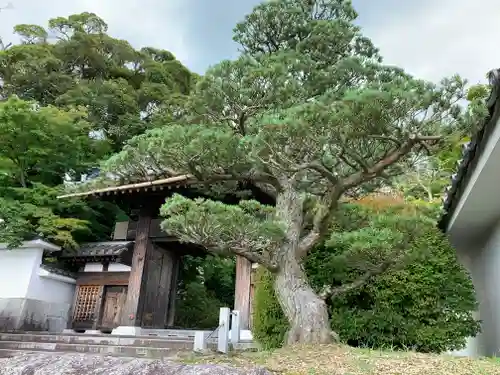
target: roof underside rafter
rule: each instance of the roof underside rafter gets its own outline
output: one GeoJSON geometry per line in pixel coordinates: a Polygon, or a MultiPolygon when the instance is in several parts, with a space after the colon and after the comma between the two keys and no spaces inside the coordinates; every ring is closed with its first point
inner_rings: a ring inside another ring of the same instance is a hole
{"type": "Polygon", "coordinates": [[[80,192],[72,193],[58,196],[59,199],[75,197],[79,197],[96,196],[126,194],[126,193],[152,191],[168,189],[194,185],[198,182],[190,175],[181,175],[178,176],[155,180],[137,183],[109,187],[80,192]]]}

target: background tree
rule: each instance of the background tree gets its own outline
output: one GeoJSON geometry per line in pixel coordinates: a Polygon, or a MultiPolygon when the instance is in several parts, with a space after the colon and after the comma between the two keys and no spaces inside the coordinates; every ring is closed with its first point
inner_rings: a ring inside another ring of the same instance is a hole
{"type": "Polygon", "coordinates": [[[487,101],[491,89],[490,85],[478,84],[469,87],[466,92],[467,106],[460,122],[458,122],[456,127],[447,138],[447,142],[440,147],[434,155],[422,154],[412,163],[408,165],[404,174],[397,177],[392,184],[397,191],[403,192],[406,197],[413,199],[426,200],[427,202],[440,201],[443,194],[446,188],[450,183],[450,176],[455,172],[457,164],[462,157],[463,151],[465,146],[470,140],[471,135],[475,133],[484,121],[488,114],[487,105],[487,101]]]}
{"type": "Polygon", "coordinates": [[[37,235],[42,235],[58,244],[70,247],[81,241],[101,240],[109,238],[117,211],[115,206],[99,202],[59,201],[56,197],[65,179],[79,181],[81,176],[95,170],[102,158],[113,150],[119,150],[125,140],[154,126],[153,117],[174,103],[183,103],[192,86],[191,73],[168,51],[145,47],[136,51],[128,42],[108,36],[106,23],[95,14],[87,12],[66,17],[58,17],[48,21],[48,28],[38,25],[22,24],[15,26],[14,31],[20,38],[20,44],[0,47],[0,122],[0,216],[4,221],[0,228],[0,241],[12,244],[37,235]]]}
{"type": "Polygon", "coordinates": [[[66,174],[81,172],[93,165],[105,155],[106,148],[102,147],[102,142],[89,137],[90,126],[86,120],[86,113],[79,110],[61,110],[53,106],[41,107],[35,102],[27,102],[13,96],[0,104],[0,158],[9,161],[12,167],[11,172],[20,186],[26,188],[32,182],[38,182],[53,185],[61,184],[66,174]]]}
{"type": "MultiPolygon", "coordinates": [[[[286,342],[326,343],[337,337],[330,327],[325,299],[363,285],[369,278],[404,260],[404,243],[396,247],[398,254],[390,253],[357,279],[345,285],[326,284],[319,295],[309,284],[302,265],[308,253],[325,239],[332,218],[342,197],[370,182],[386,179],[402,171],[402,164],[420,152],[437,147],[457,127],[463,111],[457,103],[464,97],[464,82],[457,77],[444,80],[438,85],[415,79],[399,69],[380,65],[377,51],[353,23],[357,15],[348,1],[282,0],[260,4],[235,30],[235,37],[245,51],[237,61],[226,61],[213,68],[197,83],[190,100],[190,113],[180,125],[171,125],[149,131],[129,141],[124,149],[107,162],[106,168],[126,179],[145,178],[145,168],[163,174],[190,174],[198,181],[209,184],[216,182],[230,190],[243,181],[257,186],[275,199],[276,208],[264,206],[254,201],[243,201],[235,207],[208,200],[192,200],[179,196],[168,199],[161,212],[165,219],[162,227],[185,241],[199,243],[215,253],[239,255],[264,266],[275,275],[274,288],[280,304],[290,324],[286,342]]],[[[372,231],[373,242],[382,243],[389,233],[372,231]]],[[[416,227],[413,236],[420,235],[416,227]]]]}
{"type": "Polygon", "coordinates": [[[218,327],[219,311],[219,307],[233,307],[234,300],[235,280],[235,263],[234,259],[211,255],[204,257],[195,257],[187,256],[183,257],[182,266],[179,281],[176,306],[176,326],[191,329],[195,328],[202,329],[214,329],[218,327]]]}
{"type": "Polygon", "coordinates": [[[65,176],[79,175],[100,159],[107,150],[100,140],[89,137],[90,127],[84,111],[73,109],[65,111],[52,106],[43,107],[34,102],[28,102],[13,96],[0,104],[0,159],[1,163],[0,186],[0,216],[3,220],[0,226],[0,240],[14,245],[25,239],[41,234],[48,239],[65,246],[74,247],[79,239],[86,238],[90,239],[105,236],[114,218],[115,209],[109,205],[96,203],[88,205],[78,201],[63,202],[56,199],[57,194],[62,190],[56,187],[63,183],[65,176]],[[96,217],[102,209],[111,214],[109,218],[96,217]]]}
{"type": "Polygon", "coordinates": [[[87,107],[92,130],[101,134],[109,141],[113,149],[118,150],[128,138],[141,133],[151,126],[151,117],[156,113],[161,111],[163,104],[175,100],[171,96],[178,101],[190,92],[191,84],[191,73],[168,51],[147,47],[136,51],[128,42],[111,37],[107,33],[107,24],[95,14],[87,12],[66,17],[58,17],[50,20],[48,29],[38,25],[19,24],[13,29],[21,38],[21,44],[15,45],[8,49],[0,52],[0,74],[1,82],[0,95],[4,97],[16,95],[25,100],[34,100],[43,105],[56,105],[60,107],[79,105],[87,107]]]}

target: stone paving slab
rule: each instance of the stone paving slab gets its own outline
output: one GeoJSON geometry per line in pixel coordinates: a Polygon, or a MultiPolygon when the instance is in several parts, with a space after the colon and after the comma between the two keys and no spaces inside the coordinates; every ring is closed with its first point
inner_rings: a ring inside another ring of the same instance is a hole
{"type": "Polygon", "coordinates": [[[170,361],[151,360],[145,359],[108,357],[78,354],[48,354],[31,353],[27,354],[17,355],[10,358],[0,358],[0,375],[273,375],[268,370],[261,368],[238,369],[226,366],[205,364],[201,365],[189,365],[181,364],[170,361]]]}

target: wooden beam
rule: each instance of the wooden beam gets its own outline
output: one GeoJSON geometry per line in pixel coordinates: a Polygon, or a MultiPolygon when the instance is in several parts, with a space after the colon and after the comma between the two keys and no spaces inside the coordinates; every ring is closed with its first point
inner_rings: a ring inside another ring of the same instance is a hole
{"type": "Polygon", "coordinates": [[[234,310],[240,311],[240,327],[245,330],[249,329],[250,317],[251,284],[252,263],[244,257],[238,256],[236,258],[236,276],[235,295],[234,310]]]}
{"type": "Polygon", "coordinates": [[[143,288],[144,290],[143,280],[145,277],[145,267],[149,250],[151,252],[152,244],[149,237],[152,217],[152,210],[150,206],[145,205],[140,210],[136,233],[135,243],[130,274],[129,279],[127,296],[124,307],[122,311],[122,315],[121,324],[125,326],[138,326],[142,318],[138,316],[141,312],[141,294],[144,299],[143,288]]]}
{"type": "Polygon", "coordinates": [[[77,276],[77,285],[124,285],[124,286],[128,285],[129,280],[130,272],[80,272],[77,276]]]}

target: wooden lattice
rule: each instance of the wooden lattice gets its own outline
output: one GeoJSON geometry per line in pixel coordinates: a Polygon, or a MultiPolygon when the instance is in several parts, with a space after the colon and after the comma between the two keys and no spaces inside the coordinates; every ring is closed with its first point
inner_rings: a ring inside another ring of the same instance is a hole
{"type": "Polygon", "coordinates": [[[83,285],[78,287],[78,293],[74,310],[73,320],[77,322],[93,320],[96,308],[96,305],[100,295],[101,287],[93,285],[83,285]]]}

